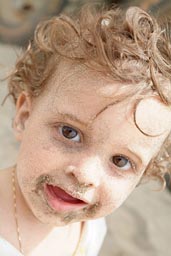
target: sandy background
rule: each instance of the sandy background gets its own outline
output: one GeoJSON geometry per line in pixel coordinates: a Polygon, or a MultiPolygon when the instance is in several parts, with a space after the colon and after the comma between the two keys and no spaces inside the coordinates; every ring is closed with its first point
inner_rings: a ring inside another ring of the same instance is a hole
{"type": "MultiPolygon", "coordinates": [[[[156,184],[149,184],[138,187],[123,206],[107,218],[108,229],[108,233],[102,249],[99,256],[170,256],[171,254],[170,250],[171,238],[171,194],[166,190],[162,192],[154,192],[153,190],[157,188],[156,184]]],[[[7,100],[4,106],[0,106],[0,169],[7,167],[16,162],[18,145],[14,139],[11,126],[13,117],[15,112],[13,106],[9,100],[7,100]]],[[[20,50],[11,46],[0,45],[0,79],[7,75],[16,58],[16,53],[20,50]]],[[[1,82],[0,87],[0,104],[7,93],[6,82],[1,82]]]]}

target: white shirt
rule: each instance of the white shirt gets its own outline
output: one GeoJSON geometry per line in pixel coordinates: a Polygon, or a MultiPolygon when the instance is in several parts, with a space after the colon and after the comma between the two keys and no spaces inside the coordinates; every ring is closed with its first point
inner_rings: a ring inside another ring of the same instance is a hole
{"type": "MultiPolygon", "coordinates": [[[[99,252],[105,236],[106,234],[106,224],[104,218],[99,218],[101,219],[91,220],[84,223],[82,232],[80,240],[75,256],[97,256],[99,252]]],[[[15,247],[6,240],[0,237],[0,256],[23,256],[15,247]]]]}

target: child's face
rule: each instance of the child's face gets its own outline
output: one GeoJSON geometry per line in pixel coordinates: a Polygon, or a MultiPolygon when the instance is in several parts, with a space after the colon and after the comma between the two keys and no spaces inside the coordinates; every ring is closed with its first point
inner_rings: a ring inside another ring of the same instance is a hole
{"type": "MultiPolygon", "coordinates": [[[[17,138],[21,141],[21,145],[17,165],[17,174],[19,185],[29,207],[37,218],[42,222],[51,223],[58,225],[64,225],[73,222],[97,218],[109,214],[121,205],[136,186],[149,162],[153,156],[157,153],[166,136],[149,137],[143,134],[136,126],[133,119],[133,104],[123,101],[116,104],[112,104],[119,98],[107,98],[99,92],[106,86],[112,85],[117,94],[118,89],[123,86],[106,78],[89,71],[85,68],[76,67],[74,68],[69,65],[65,65],[65,67],[60,68],[60,75],[55,75],[48,85],[49,89],[44,92],[32,105],[30,99],[26,98],[22,95],[18,101],[16,119],[19,126],[25,128],[16,130],[17,138]],[[63,190],[73,196],[72,197],[62,191],[63,190]]],[[[149,119],[150,126],[154,123],[149,119]]]]}

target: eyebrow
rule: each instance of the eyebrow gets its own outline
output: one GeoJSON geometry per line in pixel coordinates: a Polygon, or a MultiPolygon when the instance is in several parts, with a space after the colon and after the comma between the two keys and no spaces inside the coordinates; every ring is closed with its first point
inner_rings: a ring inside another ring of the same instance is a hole
{"type": "Polygon", "coordinates": [[[76,122],[83,126],[88,126],[89,122],[86,122],[80,119],[76,116],[71,113],[58,112],[59,115],[64,119],[69,119],[74,122],[76,122]]]}

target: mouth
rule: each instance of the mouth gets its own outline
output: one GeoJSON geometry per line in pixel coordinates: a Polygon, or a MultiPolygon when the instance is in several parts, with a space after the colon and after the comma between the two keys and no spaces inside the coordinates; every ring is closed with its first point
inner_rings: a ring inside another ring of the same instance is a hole
{"type": "Polygon", "coordinates": [[[80,209],[85,208],[88,204],[84,201],[82,201],[82,200],[72,196],[72,195],[59,187],[51,185],[52,184],[45,184],[44,189],[45,195],[48,203],[51,208],[56,211],[59,212],[71,211],[80,209]]]}

